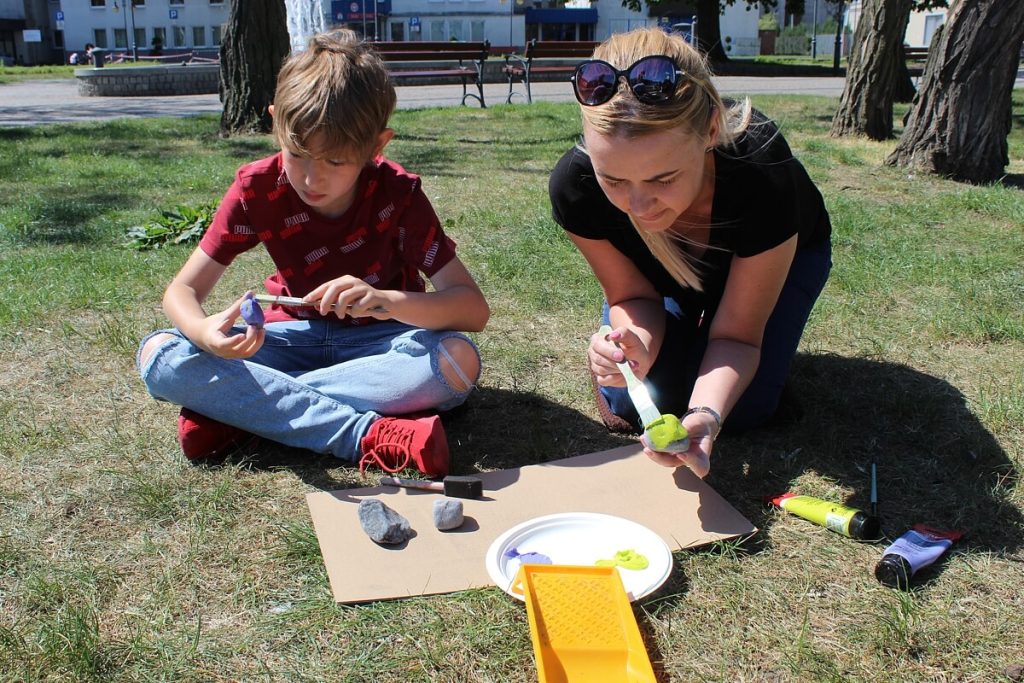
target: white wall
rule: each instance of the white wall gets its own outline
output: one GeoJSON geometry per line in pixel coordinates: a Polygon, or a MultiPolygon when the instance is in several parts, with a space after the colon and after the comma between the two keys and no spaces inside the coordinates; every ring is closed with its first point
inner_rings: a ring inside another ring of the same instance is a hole
{"type": "MultiPolygon", "coordinates": [[[[758,36],[758,26],[759,14],[756,6],[748,10],[749,5],[744,2],[737,2],[733,5],[727,6],[724,13],[720,18],[720,32],[723,43],[726,47],[732,47],[726,51],[731,56],[748,56],[758,54],[760,44],[758,36]],[[725,39],[731,37],[731,43],[725,39]]],[[[699,25],[696,32],[700,33],[699,25]]]]}
{"type": "MultiPolygon", "coordinates": [[[[145,53],[150,48],[155,28],[163,28],[165,36],[163,53],[172,54],[198,47],[214,48],[213,37],[213,28],[221,25],[227,20],[229,11],[229,0],[214,5],[207,0],[184,0],[182,4],[170,4],[170,0],[145,0],[145,5],[134,7],[134,28],[145,30],[145,42],[139,42],[140,53],[145,53]],[[174,45],[173,35],[175,25],[185,29],[185,46],[178,47],[174,45]],[[192,29],[197,26],[204,28],[204,45],[196,45],[192,29]],[[170,10],[177,10],[177,20],[170,19],[170,10]]],[[[132,45],[132,13],[129,8],[124,7],[121,0],[116,0],[118,11],[114,10],[115,0],[95,0],[104,4],[98,7],[91,6],[93,0],[61,0],[59,8],[65,13],[65,43],[68,52],[83,50],[86,43],[96,43],[94,30],[99,29],[106,32],[108,50],[124,51],[124,48],[115,48],[114,29],[124,30],[127,22],[128,46],[132,45]]]]}

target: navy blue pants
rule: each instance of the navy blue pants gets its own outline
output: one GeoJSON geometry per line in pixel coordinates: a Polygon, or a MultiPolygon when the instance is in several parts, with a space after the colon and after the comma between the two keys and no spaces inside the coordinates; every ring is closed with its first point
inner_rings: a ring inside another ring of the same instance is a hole
{"type": "MultiPolygon", "coordinates": [[[[760,363],[753,380],[728,416],[726,423],[730,430],[746,429],[761,425],[775,413],[783,387],[809,315],[827,280],[831,267],[831,243],[827,240],[821,244],[798,249],[778,301],[767,323],[762,343],[760,363]]],[[[658,356],[645,381],[659,410],[680,416],[687,410],[690,398],[707,345],[710,321],[706,320],[700,326],[685,317],[675,299],[665,298],[666,335],[658,356]]],[[[639,427],[639,418],[625,388],[600,387],[613,413],[639,427]]],[[[605,303],[602,315],[602,322],[609,325],[609,306],[605,303]]]]}

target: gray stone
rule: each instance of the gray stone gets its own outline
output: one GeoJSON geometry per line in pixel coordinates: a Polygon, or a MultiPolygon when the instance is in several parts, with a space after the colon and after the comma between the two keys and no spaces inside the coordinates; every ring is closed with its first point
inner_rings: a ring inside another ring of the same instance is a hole
{"type": "Polygon", "coordinates": [[[459,527],[464,523],[463,502],[460,500],[446,498],[434,500],[433,507],[433,518],[436,528],[440,530],[451,530],[459,527]]]}
{"type": "Polygon", "coordinates": [[[358,513],[361,527],[368,536],[377,543],[390,545],[402,543],[412,537],[413,533],[408,520],[400,514],[377,499],[363,499],[359,505],[358,513]]]}

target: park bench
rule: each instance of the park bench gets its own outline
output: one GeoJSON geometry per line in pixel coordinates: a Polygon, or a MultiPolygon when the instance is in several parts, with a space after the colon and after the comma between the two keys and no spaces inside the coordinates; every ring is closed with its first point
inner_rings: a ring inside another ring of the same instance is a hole
{"type": "Polygon", "coordinates": [[[482,107],[486,107],[483,86],[483,67],[489,53],[490,45],[488,41],[477,42],[429,41],[410,41],[406,42],[372,42],[373,49],[381,56],[394,80],[424,79],[430,81],[441,79],[459,80],[462,84],[463,92],[461,104],[465,105],[468,98],[476,99],[482,107]],[[476,85],[477,93],[468,92],[469,83],[476,85]]]}
{"type": "Polygon", "coordinates": [[[595,41],[551,41],[543,42],[533,39],[527,43],[522,54],[512,53],[505,56],[505,64],[502,70],[508,80],[509,90],[505,103],[510,103],[513,96],[523,94],[513,89],[516,81],[523,82],[526,92],[527,103],[532,103],[531,80],[534,75],[547,74],[558,74],[571,75],[575,69],[576,62],[591,57],[595,48],[599,43],[595,41]]]}
{"type": "Polygon", "coordinates": [[[928,47],[914,47],[904,46],[905,59],[910,62],[923,62],[927,60],[929,49],[928,47]]]}

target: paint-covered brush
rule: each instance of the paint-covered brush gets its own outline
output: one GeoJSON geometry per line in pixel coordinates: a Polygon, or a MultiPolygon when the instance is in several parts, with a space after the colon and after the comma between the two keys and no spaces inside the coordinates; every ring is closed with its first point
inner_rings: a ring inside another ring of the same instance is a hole
{"type": "Polygon", "coordinates": [[[483,496],[482,480],[477,477],[467,476],[445,476],[442,481],[432,481],[405,479],[391,476],[385,476],[380,479],[380,485],[394,486],[439,492],[449,497],[478,499],[483,496]]]}
{"type": "MultiPolygon", "coordinates": [[[[688,432],[675,415],[660,413],[654,403],[646,386],[633,372],[627,361],[616,364],[626,381],[628,393],[641,419],[644,429],[644,443],[653,450],[661,452],[682,453],[688,450],[689,446],[688,432]]],[[[607,337],[613,330],[609,325],[602,325],[599,329],[599,333],[607,337]]]]}

